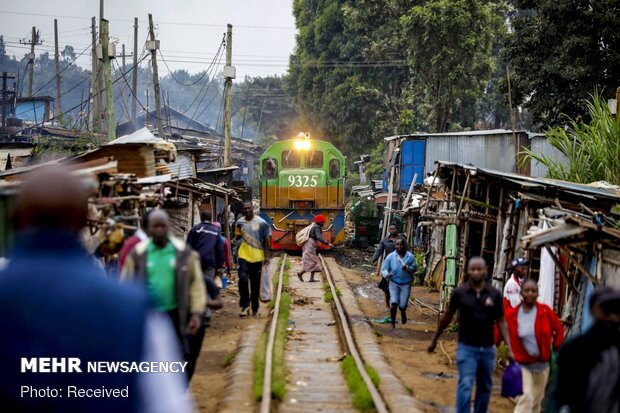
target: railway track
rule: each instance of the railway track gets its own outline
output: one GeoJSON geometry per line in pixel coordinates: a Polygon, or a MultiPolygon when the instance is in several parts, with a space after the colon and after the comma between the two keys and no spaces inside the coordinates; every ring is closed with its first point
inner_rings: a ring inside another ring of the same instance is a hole
{"type": "Polygon", "coordinates": [[[275,304],[268,335],[260,413],[281,412],[313,412],[320,411],[355,412],[352,396],[340,367],[340,361],[345,353],[353,358],[357,370],[372,399],[376,413],[387,413],[388,411],[383,397],[367,372],[333,278],[329,264],[320,256],[323,267],[323,278],[329,287],[334,306],[324,300],[323,283],[302,283],[294,276],[290,277],[289,288],[292,299],[290,318],[295,322],[285,346],[285,355],[288,371],[286,397],[276,406],[272,398],[272,376],[274,369],[274,346],[283,288],[283,277],[287,260],[291,262],[291,274],[296,274],[301,264],[299,258],[285,255],[281,262],[277,277],[275,304]]]}

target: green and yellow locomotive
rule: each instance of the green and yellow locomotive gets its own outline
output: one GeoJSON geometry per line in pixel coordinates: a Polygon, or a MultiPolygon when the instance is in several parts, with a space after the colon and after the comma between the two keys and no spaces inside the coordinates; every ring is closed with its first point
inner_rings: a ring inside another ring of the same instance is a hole
{"type": "Polygon", "coordinates": [[[260,157],[260,169],[261,215],[272,227],[272,249],[293,250],[302,248],[295,243],[295,233],[311,223],[316,215],[322,214],[328,219],[323,229],[325,239],[335,245],[341,244],[344,240],[344,206],[345,156],[330,142],[312,139],[309,135],[301,133],[297,138],[279,141],[271,145],[260,157]]]}

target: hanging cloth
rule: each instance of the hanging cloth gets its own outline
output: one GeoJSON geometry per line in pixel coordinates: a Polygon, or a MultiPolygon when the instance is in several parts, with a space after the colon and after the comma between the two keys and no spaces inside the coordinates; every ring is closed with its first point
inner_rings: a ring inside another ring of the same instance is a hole
{"type": "MultiPolygon", "coordinates": [[[[538,284],[539,293],[538,302],[545,304],[554,309],[555,283],[555,278],[556,266],[552,257],[546,247],[541,250],[540,269],[538,284]]],[[[542,223],[542,230],[549,228],[549,224],[543,220],[542,223]]],[[[556,253],[556,247],[551,247],[552,254],[556,253]]]]}

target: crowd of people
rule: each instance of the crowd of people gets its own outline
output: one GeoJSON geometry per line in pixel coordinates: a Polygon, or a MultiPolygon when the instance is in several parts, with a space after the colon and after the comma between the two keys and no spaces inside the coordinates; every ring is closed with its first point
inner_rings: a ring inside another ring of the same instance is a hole
{"type": "MultiPolygon", "coordinates": [[[[163,209],[152,209],[145,215],[140,229],[127,239],[119,254],[119,277],[113,277],[82,247],[80,235],[87,222],[88,193],[81,180],[67,172],[53,167],[33,171],[20,186],[13,222],[16,230],[15,245],[5,268],[0,270],[0,329],[6,334],[0,342],[0,405],[3,411],[28,412],[59,411],[187,412],[193,409],[186,389],[195,371],[212,310],[223,308],[219,289],[224,286],[233,265],[237,265],[240,317],[258,316],[262,273],[270,258],[270,226],[255,213],[251,202],[244,203],[243,214],[234,224],[234,238],[228,241],[208,210],[201,213],[201,222],[190,231],[186,241],[172,236],[169,216],[163,209]],[[87,361],[183,361],[185,367],[181,373],[151,374],[84,373],[77,377],[65,374],[46,375],[23,370],[23,358],[72,357],[87,361]],[[78,381],[83,388],[132,388],[129,397],[79,398],[21,397],[20,388],[65,387],[78,381]]],[[[486,260],[472,256],[467,263],[465,281],[452,292],[449,304],[427,349],[433,353],[440,337],[457,314],[459,324],[456,357],[458,372],[456,412],[471,412],[473,388],[475,413],[488,412],[499,345],[504,342],[507,360],[520,365],[523,391],[515,400],[515,412],[612,413],[620,412],[620,292],[610,287],[598,287],[589,299],[589,310],[595,323],[583,334],[564,343],[564,326],[550,307],[538,301],[538,283],[528,276],[528,261],[518,257],[512,264],[513,272],[502,293],[489,284],[486,260]]],[[[416,258],[395,225],[390,225],[388,236],[380,242],[372,262],[382,261],[379,287],[383,290],[392,328],[396,328],[398,312],[401,324],[407,324],[407,309],[417,268],[416,258]]],[[[317,215],[303,243],[303,267],[297,275],[302,282],[304,273],[309,271],[311,283],[322,269],[317,254],[317,244],[333,247],[323,236],[324,215],[317,215]]]]}
{"type": "MultiPolygon", "coordinates": [[[[538,281],[528,277],[529,262],[520,256],[511,263],[513,271],[505,285],[503,294],[489,283],[487,263],[482,257],[472,257],[468,260],[465,281],[452,292],[448,306],[428,347],[428,353],[434,352],[439,338],[458,313],[458,342],[456,354],[458,377],[456,400],[456,413],[474,412],[483,413],[488,411],[493,385],[493,375],[496,365],[498,346],[504,343],[508,361],[520,365],[523,393],[515,398],[515,413],[538,413],[543,411],[555,413],[599,412],[620,413],[620,292],[610,287],[599,287],[590,298],[590,311],[595,321],[587,333],[566,342],[563,325],[551,307],[538,301],[538,281]],[[475,395],[472,407],[472,395],[475,384],[475,395]],[[556,353],[558,362],[553,363],[556,353]]],[[[373,263],[383,259],[379,288],[385,292],[386,302],[389,306],[391,326],[395,329],[397,309],[401,311],[401,324],[407,322],[406,309],[409,301],[413,276],[416,270],[415,257],[408,250],[406,237],[398,233],[396,224],[389,225],[389,235],[380,242],[372,259],[373,263]]]]}
{"type": "Polygon", "coordinates": [[[144,215],[141,227],[125,240],[118,257],[119,277],[107,274],[101,265],[82,247],[80,234],[87,221],[88,192],[80,180],[66,171],[56,168],[42,168],[29,175],[21,186],[15,209],[16,244],[5,267],[0,273],[0,307],[5,315],[0,320],[0,325],[11,338],[0,342],[0,407],[17,412],[68,411],[108,412],[112,411],[185,412],[193,410],[186,390],[195,370],[211,311],[223,308],[220,289],[232,266],[230,246],[234,247],[238,268],[241,317],[258,313],[262,268],[269,260],[270,226],[254,213],[251,201],[244,204],[243,215],[234,224],[234,238],[231,242],[222,235],[220,223],[213,221],[210,211],[202,211],[201,223],[192,228],[186,241],[172,236],[169,216],[163,209],[151,209],[144,215]],[[45,375],[20,371],[21,357],[78,357],[83,362],[107,362],[184,361],[184,372],[165,374],[83,374],[77,379],[63,374],[45,375]],[[130,388],[127,398],[21,398],[20,386],[26,384],[34,388],[62,388],[74,381],[86,388],[130,388]]]}

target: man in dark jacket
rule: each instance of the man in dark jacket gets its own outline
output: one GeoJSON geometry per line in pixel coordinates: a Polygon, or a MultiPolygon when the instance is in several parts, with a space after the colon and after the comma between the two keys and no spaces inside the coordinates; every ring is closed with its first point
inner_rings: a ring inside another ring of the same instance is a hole
{"type": "Polygon", "coordinates": [[[0,329],[4,334],[0,342],[0,409],[4,412],[79,412],[100,413],[115,412],[192,411],[184,394],[183,374],[115,373],[92,373],[87,371],[88,362],[145,362],[179,359],[174,333],[167,319],[149,311],[146,294],[109,278],[80,244],[79,231],[86,225],[87,197],[80,180],[56,168],[42,168],[34,173],[21,185],[14,222],[17,231],[8,266],[0,274],[0,329]],[[46,373],[29,370],[22,372],[24,360],[36,363],[38,357],[60,361],[70,357],[80,360],[81,373],[46,373]],[[81,397],[73,395],[72,390],[99,390],[103,388],[111,391],[126,390],[127,397],[81,397]]]}
{"type": "Polygon", "coordinates": [[[200,256],[202,269],[205,277],[213,281],[215,276],[216,270],[222,268],[224,261],[224,246],[221,237],[221,229],[212,223],[212,213],[206,210],[201,213],[201,218],[202,222],[194,227],[189,233],[187,238],[187,242],[200,256]]]}
{"type": "Polygon", "coordinates": [[[601,287],[594,292],[590,299],[590,308],[595,322],[586,333],[567,342],[560,348],[557,364],[557,379],[552,395],[552,406],[546,411],[558,411],[562,413],[618,413],[620,409],[620,291],[607,287],[601,287]]]}

